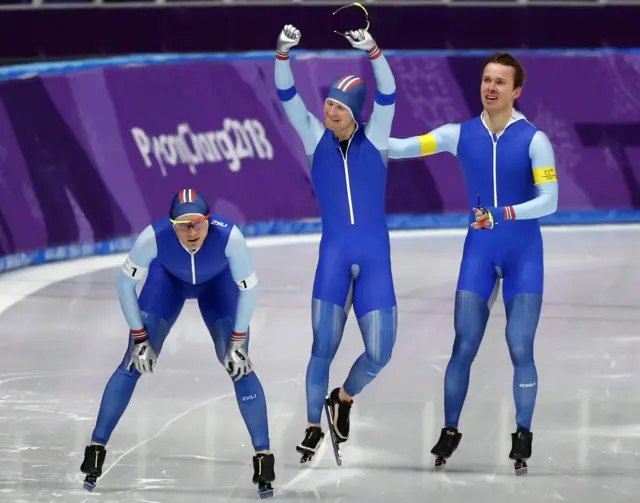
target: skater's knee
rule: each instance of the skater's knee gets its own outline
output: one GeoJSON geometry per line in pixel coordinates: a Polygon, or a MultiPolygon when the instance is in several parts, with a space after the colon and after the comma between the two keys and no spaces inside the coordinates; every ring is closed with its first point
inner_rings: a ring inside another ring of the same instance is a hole
{"type": "Polygon", "coordinates": [[[373,352],[369,350],[366,351],[366,356],[371,366],[378,372],[379,372],[388,364],[391,359],[392,355],[392,348],[385,351],[373,352]]]}
{"type": "Polygon", "coordinates": [[[136,369],[135,365],[128,360],[123,362],[116,370],[113,375],[121,375],[129,380],[133,380],[137,381],[141,377],[141,373],[136,369]]]}
{"type": "Polygon", "coordinates": [[[476,340],[457,334],[452,356],[452,358],[465,363],[470,364],[473,362],[478,351],[479,345],[476,340]]]}
{"type": "Polygon", "coordinates": [[[530,344],[518,343],[512,343],[508,345],[511,358],[513,365],[517,367],[526,365],[534,363],[533,354],[533,349],[530,344]]]}
{"type": "Polygon", "coordinates": [[[330,363],[335,353],[322,344],[316,344],[315,341],[312,347],[311,355],[312,359],[330,363]]]}
{"type": "Polygon", "coordinates": [[[396,338],[397,324],[397,309],[395,307],[387,309],[372,311],[359,318],[358,322],[364,339],[366,356],[372,366],[376,367],[378,371],[385,367],[391,359],[396,338]]]}

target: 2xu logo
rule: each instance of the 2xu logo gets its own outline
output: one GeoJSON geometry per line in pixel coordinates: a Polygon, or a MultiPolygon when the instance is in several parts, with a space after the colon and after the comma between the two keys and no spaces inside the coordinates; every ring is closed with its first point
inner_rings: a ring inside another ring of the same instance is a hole
{"type": "Polygon", "coordinates": [[[225,118],[223,122],[223,129],[216,131],[193,132],[188,123],[180,123],[177,128],[177,134],[164,134],[157,136],[148,135],[143,128],[135,127],[131,128],[131,133],[146,167],[152,167],[154,158],[163,176],[167,176],[167,165],[176,166],[180,164],[187,165],[192,173],[197,174],[196,167],[203,164],[227,161],[227,167],[234,172],[241,170],[241,160],[252,158],[272,160],[273,156],[273,147],[267,137],[265,129],[258,119],[246,119],[241,122],[235,119],[225,118]]]}

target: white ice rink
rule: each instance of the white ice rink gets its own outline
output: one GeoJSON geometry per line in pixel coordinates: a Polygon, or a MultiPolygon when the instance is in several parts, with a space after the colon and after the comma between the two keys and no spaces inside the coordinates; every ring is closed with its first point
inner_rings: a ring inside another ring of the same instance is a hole
{"type": "MultiPolygon", "coordinates": [[[[443,422],[443,378],[453,341],[453,299],[464,235],[458,231],[394,233],[393,263],[399,308],[399,333],[392,361],[354,403],[351,439],[343,447],[343,467],[336,466],[328,439],[312,463],[302,468],[294,446],[301,440],[306,422],[304,377],[311,347],[310,296],[317,255],[317,237],[267,238],[252,241],[254,261],[260,281],[260,300],[252,325],[251,355],[267,396],[272,450],[276,457],[276,493],[272,501],[351,503],[441,502],[446,503],[640,502],[640,226],[545,229],[546,280],[543,313],[536,341],[539,393],[533,425],[534,441],[528,476],[515,478],[508,455],[514,423],[511,364],[504,336],[504,309],[501,299],[495,304],[485,339],[472,369],[471,384],[460,425],[464,438],[443,473],[434,473],[431,450],[443,422]]],[[[194,303],[188,302],[166,343],[155,374],[141,379],[130,405],[111,440],[104,473],[94,493],[84,491],[79,466],[92,431],[104,386],[124,354],[128,331],[116,297],[115,280],[123,256],[110,256],[29,268],[0,276],[0,503],[199,503],[259,501],[251,476],[251,446],[234,397],[232,384],[215,357],[212,343],[194,303]]],[[[330,386],[339,386],[364,346],[352,317],[332,369],[330,386]]]]}

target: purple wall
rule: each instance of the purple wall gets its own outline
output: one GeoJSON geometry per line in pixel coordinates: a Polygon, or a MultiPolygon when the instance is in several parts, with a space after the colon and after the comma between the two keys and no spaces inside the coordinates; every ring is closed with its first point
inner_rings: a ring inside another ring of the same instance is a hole
{"type": "MultiPolygon", "coordinates": [[[[207,60],[145,66],[99,68],[0,82],[0,255],[74,243],[89,243],[135,234],[152,220],[165,215],[170,198],[181,188],[194,187],[209,197],[215,211],[241,224],[269,221],[297,221],[319,216],[300,142],[284,115],[273,85],[273,59],[261,60],[207,60]]],[[[529,76],[520,107],[532,122],[548,134],[555,148],[560,186],[560,210],[640,210],[640,55],[583,55],[575,57],[528,54],[521,57],[529,76]]],[[[388,56],[397,79],[398,101],[393,133],[396,138],[421,134],[444,123],[464,121],[479,113],[479,72],[483,57],[388,56]]],[[[415,215],[465,212],[469,209],[463,179],[455,159],[446,154],[428,158],[389,162],[388,205],[389,213],[415,215]]],[[[293,60],[293,67],[299,91],[312,111],[319,113],[328,85],[338,76],[348,72],[363,74],[369,85],[370,102],[375,87],[367,58],[336,57],[293,60]]]]}

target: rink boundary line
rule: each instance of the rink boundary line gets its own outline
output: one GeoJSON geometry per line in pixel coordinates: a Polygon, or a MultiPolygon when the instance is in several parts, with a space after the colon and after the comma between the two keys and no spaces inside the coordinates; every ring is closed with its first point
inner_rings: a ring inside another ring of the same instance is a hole
{"type": "MultiPolygon", "coordinates": [[[[309,233],[311,234],[297,235],[252,237],[248,237],[247,241],[250,247],[260,247],[283,246],[302,244],[312,244],[319,243],[321,237],[321,233],[309,233]]],[[[640,230],[640,223],[631,223],[633,224],[560,225],[541,226],[542,233],[569,232],[598,232],[640,230]]],[[[411,238],[440,237],[454,237],[466,235],[468,228],[423,229],[391,230],[390,233],[391,238],[398,238],[402,239],[411,238]]]]}
{"type": "MultiPolygon", "coordinates": [[[[17,269],[0,274],[0,315],[12,306],[35,292],[52,284],[79,276],[121,265],[127,252],[117,252],[109,255],[98,255],[52,262],[17,269]]],[[[321,234],[317,233],[309,234],[283,235],[271,235],[256,237],[246,237],[249,248],[259,248],[316,244],[320,242],[321,234]]],[[[630,224],[570,225],[542,226],[542,234],[562,232],[572,233],[585,232],[617,232],[640,231],[640,224],[630,224]]],[[[466,228],[430,229],[396,230],[389,231],[392,239],[417,239],[431,237],[462,237],[468,232],[466,228]]]]}
{"type": "MultiPolygon", "coordinates": [[[[14,252],[0,257],[0,274],[38,265],[97,256],[102,256],[128,252],[133,246],[138,235],[134,234],[100,241],[94,241],[49,247],[27,251],[14,252]]],[[[558,212],[540,219],[540,225],[544,228],[574,226],[580,229],[602,226],[606,229],[613,225],[640,224],[640,210],[609,210],[607,211],[570,211],[558,212]]],[[[317,241],[322,230],[322,222],[318,219],[304,219],[295,221],[276,220],[242,224],[237,225],[246,238],[265,237],[278,238],[275,244],[283,246],[289,244],[284,238],[296,237],[292,242],[300,244],[300,237],[304,236],[312,242],[317,241]]],[[[464,232],[469,226],[469,214],[395,214],[387,216],[387,227],[389,231],[431,232],[436,230],[448,232],[464,232]]]]}

